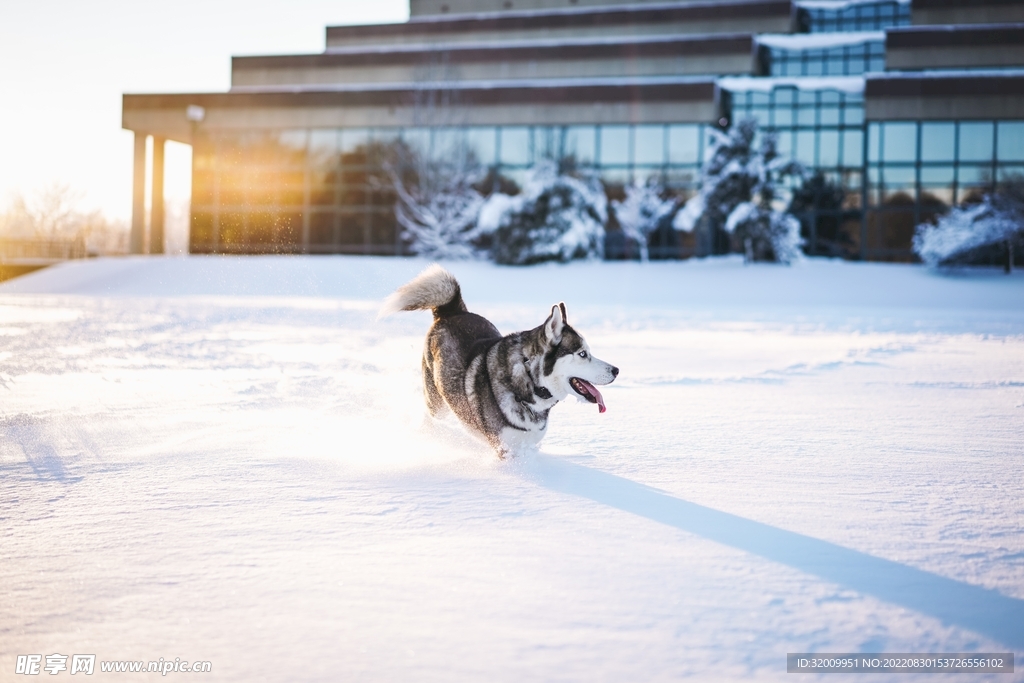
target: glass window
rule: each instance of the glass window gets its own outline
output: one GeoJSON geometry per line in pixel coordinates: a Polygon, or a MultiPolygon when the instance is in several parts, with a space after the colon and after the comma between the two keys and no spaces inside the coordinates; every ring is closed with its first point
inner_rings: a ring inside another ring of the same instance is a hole
{"type": "Polygon", "coordinates": [[[401,128],[376,128],[371,131],[372,137],[375,143],[386,145],[392,145],[396,142],[401,139],[401,128]]]}
{"type": "Polygon", "coordinates": [[[467,143],[478,161],[485,166],[490,166],[496,164],[496,129],[492,127],[482,127],[478,128],[469,128],[466,133],[467,143]]]}
{"type": "Polygon", "coordinates": [[[843,166],[855,166],[860,167],[863,163],[863,134],[861,130],[847,130],[843,132],[843,166]]]}
{"type": "Polygon", "coordinates": [[[781,108],[777,107],[771,110],[771,118],[770,125],[781,127],[788,127],[793,125],[794,121],[794,112],[787,104],[781,108]]]}
{"type": "Polygon", "coordinates": [[[520,188],[525,187],[527,176],[527,171],[524,169],[502,169],[501,175],[511,181],[520,188]]]}
{"type": "Polygon", "coordinates": [[[958,169],[958,182],[962,185],[987,186],[991,185],[992,181],[992,175],[990,166],[986,165],[961,165],[958,169]]]}
{"type": "Polygon", "coordinates": [[[926,166],[921,168],[921,184],[946,185],[952,185],[954,178],[954,167],[950,166],[926,166]]]}
{"type": "Polygon", "coordinates": [[[803,105],[798,111],[798,116],[797,123],[801,126],[814,126],[816,123],[816,110],[813,106],[803,105]]]}
{"type": "MultiPolygon", "coordinates": [[[[431,133],[429,128],[408,128],[402,130],[402,139],[406,144],[411,152],[415,154],[425,156],[429,155],[431,147],[431,133]]],[[[349,130],[343,131],[343,139],[345,152],[350,151],[349,130]]]]}
{"type": "Polygon", "coordinates": [[[213,173],[207,170],[197,169],[193,171],[191,201],[194,206],[208,205],[213,203],[214,199],[213,186],[213,173]]]}
{"type": "Polygon", "coordinates": [[[278,160],[278,163],[282,163],[301,164],[305,163],[306,154],[308,145],[309,131],[304,129],[298,130],[287,130],[281,131],[278,135],[278,144],[282,154],[282,159],[278,160]]]}
{"type": "Polygon", "coordinates": [[[997,154],[999,161],[1024,161],[1024,120],[1014,122],[999,122],[998,127],[998,147],[997,154]]]}
{"type": "Polygon", "coordinates": [[[642,166],[634,168],[634,178],[638,181],[645,182],[649,179],[654,179],[658,182],[661,183],[663,179],[661,166],[642,166]]]}
{"type": "MultiPolygon", "coordinates": [[[[248,203],[265,205],[276,204],[278,192],[288,187],[294,188],[294,174],[282,172],[278,174],[271,169],[266,170],[253,170],[249,175],[249,182],[246,188],[248,203]]],[[[301,172],[297,175],[301,178],[301,172]]]]}
{"type": "Polygon", "coordinates": [[[339,140],[339,131],[335,129],[316,129],[311,131],[310,138],[310,151],[313,156],[317,158],[322,158],[326,156],[332,156],[337,153],[339,140]]]}
{"type": "Polygon", "coordinates": [[[821,108],[819,111],[819,121],[821,125],[835,126],[839,124],[840,120],[838,107],[834,106],[827,106],[821,108]]]}
{"type": "Polygon", "coordinates": [[[808,166],[813,166],[816,164],[815,155],[815,133],[812,131],[799,131],[796,135],[796,151],[795,156],[798,161],[808,166]]]}
{"type": "Polygon", "coordinates": [[[360,214],[345,213],[341,214],[338,219],[339,227],[338,231],[340,244],[347,244],[347,245],[364,243],[365,236],[365,217],[360,214]]]}
{"type": "Polygon", "coordinates": [[[946,123],[922,123],[921,136],[921,161],[954,161],[955,127],[953,123],[946,123]]]}
{"type": "Polygon", "coordinates": [[[190,249],[194,251],[200,244],[202,249],[207,250],[212,248],[213,236],[213,214],[208,212],[200,211],[193,211],[191,216],[190,237],[190,249]]]}
{"type": "Polygon", "coordinates": [[[822,130],[819,134],[819,138],[818,165],[825,167],[833,167],[839,165],[839,132],[831,130],[822,130]]]}
{"type": "Polygon", "coordinates": [[[630,130],[628,126],[602,126],[600,134],[600,165],[624,165],[630,162],[629,138],[630,130]]]}
{"type": "Polygon", "coordinates": [[[563,146],[562,131],[561,127],[540,126],[533,128],[533,147],[535,159],[547,159],[558,160],[562,158],[563,154],[563,146]]]}
{"type": "Polygon", "coordinates": [[[770,111],[766,108],[764,109],[757,109],[752,112],[752,116],[757,120],[759,127],[763,128],[769,126],[770,122],[770,111]]]}
{"type": "Polygon", "coordinates": [[[220,241],[223,245],[228,246],[244,242],[245,238],[245,228],[246,218],[245,214],[234,212],[220,214],[219,221],[220,234],[219,232],[220,241]]]}
{"type": "Polygon", "coordinates": [[[960,124],[959,147],[959,161],[990,161],[993,157],[993,143],[994,127],[991,122],[971,122],[960,124]]]}
{"type": "Polygon", "coordinates": [[[530,146],[530,130],[525,127],[502,127],[500,131],[500,143],[501,165],[526,165],[533,161],[530,146]]]}
{"type": "Polygon", "coordinates": [[[335,194],[336,174],[333,172],[320,172],[312,171],[311,176],[310,201],[312,205],[333,205],[335,202],[335,194]]]}
{"type": "Polygon", "coordinates": [[[699,127],[695,125],[671,125],[669,129],[669,162],[675,164],[694,164],[698,162],[699,154],[699,127]]]}
{"type": "Polygon", "coordinates": [[[662,164],[664,160],[664,126],[640,125],[634,128],[634,161],[638,164],[662,164]]]}
{"type": "Polygon", "coordinates": [[[916,161],[917,131],[917,123],[885,123],[883,131],[883,160],[889,162],[912,162],[916,161]]]}
{"type": "Polygon", "coordinates": [[[880,147],[881,135],[881,124],[875,123],[871,123],[868,127],[868,134],[869,138],[868,149],[868,159],[869,163],[877,163],[881,161],[880,147]]]}
{"type": "Polygon", "coordinates": [[[860,196],[859,195],[861,187],[863,173],[856,171],[844,171],[842,175],[842,183],[844,187],[851,191],[847,193],[846,202],[856,201],[859,207],[860,196]]]}
{"type": "Polygon", "coordinates": [[[438,161],[453,161],[463,159],[465,154],[468,150],[468,143],[464,129],[451,127],[433,129],[434,134],[431,151],[431,156],[438,161]]]}
{"type": "Polygon", "coordinates": [[[777,131],[777,150],[780,155],[786,157],[795,156],[794,149],[793,133],[790,131],[783,130],[781,131],[777,131]]]}
{"type": "Polygon", "coordinates": [[[878,205],[880,202],[879,190],[880,186],[880,170],[876,167],[868,168],[868,203],[871,205],[878,205]]]}
{"type": "Polygon", "coordinates": [[[313,212],[310,216],[310,235],[309,240],[312,245],[327,245],[334,242],[334,228],[335,214],[327,212],[313,212]]]}
{"type": "Polygon", "coordinates": [[[270,135],[265,132],[255,132],[241,133],[233,139],[225,137],[222,142],[228,149],[228,157],[231,163],[238,164],[251,165],[272,163],[277,160],[277,150],[276,141],[272,141],[270,135]]]}
{"type": "Polygon", "coordinates": [[[369,131],[366,129],[356,129],[343,129],[341,132],[341,149],[344,154],[350,154],[360,149],[365,147],[369,139],[369,131]]]}
{"type": "Polygon", "coordinates": [[[245,190],[250,183],[246,173],[244,172],[224,172],[220,174],[219,189],[219,203],[222,205],[240,205],[245,203],[245,190]]]}
{"type": "Polygon", "coordinates": [[[961,183],[958,188],[956,203],[961,204],[968,202],[976,202],[982,199],[988,188],[987,184],[980,183],[974,185],[961,183]]]}
{"type": "Polygon", "coordinates": [[[922,214],[926,212],[935,212],[944,213],[953,202],[953,189],[952,185],[945,186],[941,185],[932,185],[930,186],[922,186],[920,193],[920,199],[922,214]]]}
{"type": "MultiPolygon", "coordinates": [[[[303,205],[305,201],[305,179],[303,171],[285,171],[280,174],[278,179],[274,183],[277,187],[278,199],[278,203],[292,205],[303,205]]],[[[267,194],[272,194],[272,192],[268,187],[267,194]]]]}
{"type": "Polygon", "coordinates": [[[883,181],[885,185],[889,187],[904,186],[911,186],[915,184],[915,172],[914,168],[902,167],[885,167],[883,170],[883,181]]]}
{"type": "Polygon", "coordinates": [[[574,156],[578,163],[582,165],[593,165],[595,161],[596,130],[594,126],[575,126],[566,128],[565,135],[565,156],[574,156]]]}
{"type": "Polygon", "coordinates": [[[614,185],[623,186],[631,183],[631,172],[627,169],[621,168],[617,169],[613,168],[602,168],[600,175],[602,181],[607,185],[614,185]]]}
{"type": "Polygon", "coordinates": [[[796,91],[795,87],[789,86],[783,86],[774,89],[772,93],[775,106],[787,106],[793,104],[796,99],[796,91]]]}
{"type": "Polygon", "coordinates": [[[850,103],[848,101],[844,111],[844,123],[847,125],[863,125],[864,121],[864,111],[862,102],[850,103]]]}
{"type": "Polygon", "coordinates": [[[1007,165],[1005,166],[1001,166],[999,170],[999,181],[1005,181],[1010,180],[1016,177],[1024,176],[1024,165],[1007,165]]]}
{"type": "Polygon", "coordinates": [[[992,175],[990,166],[986,165],[982,166],[970,165],[965,166],[961,165],[957,168],[958,182],[958,192],[957,203],[979,200],[993,185],[992,175]]]}
{"type": "Polygon", "coordinates": [[[680,189],[691,189],[696,187],[698,183],[698,178],[696,169],[670,169],[665,177],[665,181],[666,187],[680,189]]]}

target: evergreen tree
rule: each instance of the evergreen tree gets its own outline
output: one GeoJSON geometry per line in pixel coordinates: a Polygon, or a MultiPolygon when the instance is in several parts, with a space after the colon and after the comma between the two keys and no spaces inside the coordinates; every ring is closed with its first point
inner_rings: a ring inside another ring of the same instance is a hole
{"type": "Polygon", "coordinates": [[[656,179],[651,178],[644,182],[638,179],[632,184],[626,187],[626,198],[622,201],[612,201],[615,216],[625,236],[638,244],[641,261],[645,262],[649,259],[648,244],[650,236],[676,208],[675,198],[663,199],[664,188],[656,179]]]}
{"type": "Polygon", "coordinates": [[[925,224],[918,226],[913,239],[913,249],[926,264],[933,266],[962,263],[990,262],[1002,259],[1006,273],[1012,270],[1015,250],[1024,246],[1024,176],[1017,176],[1004,181],[995,192],[985,195],[980,203],[954,208],[939,219],[935,225],[925,224]]]}
{"type": "Polygon", "coordinates": [[[805,179],[801,186],[793,192],[793,197],[787,210],[801,221],[801,234],[806,240],[805,252],[812,255],[822,255],[835,257],[851,255],[855,246],[854,241],[842,228],[844,216],[843,205],[846,198],[846,191],[840,183],[834,181],[818,170],[810,177],[805,179]]]}
{"type": "Polygon", "coordinates": [[[764,260],[788,263],[800,257],[800,223],[792,214],[776,209],[783,196],[782,184],[785,178],[803,175],[802,167],[795,161],[781,157],[778,152],[776,135],[772,132],[763,133],[760,146],[755,146],[758,129],[756,119],[748,118],[737,123],[727,132],[711,130],[712,138],[709,157],[702,169],[700,193],[689,200],[673,221],[677,230],[692,231],[702,222],[711,230],[724,232],[733,244],[741,246],[747,260],[764,260]]]}
{"type": "Polygon", "coordinates": [[[511,265],[525,265],[547,261],[568,261],[573,259],[602,257],[607,213],[607,200],[601,183],[593,176],[576,177],[560,172],[556,162],[545,161],[531,168],[521,194],[510,196],[499,192],[490,195],[480,213],[477,230],[482,239],[491,239],[490,256],[496,263],[511,265]]]}

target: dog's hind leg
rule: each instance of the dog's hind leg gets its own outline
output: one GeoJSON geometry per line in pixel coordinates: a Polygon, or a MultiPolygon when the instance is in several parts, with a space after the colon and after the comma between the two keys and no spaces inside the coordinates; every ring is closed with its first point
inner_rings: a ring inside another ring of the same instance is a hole
{"type": "Polygon", "coordinates": [[[422,364],[423,374],[425,400],[431,417],[436,418],[443,418],[447,413],[449,408],[437,388],[432,369],[425,357],[422,364]]]}

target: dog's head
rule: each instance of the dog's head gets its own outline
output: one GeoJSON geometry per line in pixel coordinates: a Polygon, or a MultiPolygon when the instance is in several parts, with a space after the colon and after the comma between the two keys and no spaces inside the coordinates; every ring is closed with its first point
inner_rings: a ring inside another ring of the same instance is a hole
{"type": "Polygon", "coordinates": [[[582,336],[568,324],[564,302],[552,307],[551,314],[537,332],[538,341],[541,347],[539,366],[536,370],[537,384],[549,391],[555,400],[561,400],[573,393],[589,402],[598,404],[601,413],[606,412],[603,398],[594,385],[606,385],[612,382],[619,372],[618,368],[593,356],[588,345],[582,336]]]}

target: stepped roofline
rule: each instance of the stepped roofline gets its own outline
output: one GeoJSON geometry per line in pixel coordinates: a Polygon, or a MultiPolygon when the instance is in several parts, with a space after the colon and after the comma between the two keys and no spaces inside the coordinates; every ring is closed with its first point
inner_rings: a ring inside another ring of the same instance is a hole
{"type": "Polygon", "coordinates": [[[647,78],[602,78],[444,83],[357,84],[313,87],[293,86],[245,88],[226,93],[124,94],[122,108],[122,127],[188,143],[198,131],[304,128],[361,127],[395,127],[428,124],[421,120],[424,115],[445,117],[447,125],[568,125],[601,123],[608,118],[625,123],[703,122],[718,119],[718,101],[714,78],[706,77],[655,77],[647,78]],[[200,128],[189,124],[185,113],[191,106],[203,107],[205,116],[200,128]],[[449,98],[453,104],[435,111],[423,103],[437,93],[449,98]]]}
{"type": "Polygon", "coordinates": [[[705,36],[678,35],[564,40],[540,40],[503,43],[469,43],[400,45],[384,47],[363,46],[331,49],[321,54],[232,56],[232,69],[290,67],[361,66],[408,63],[425,57],[443,54],[447,62],[454,63],[525,59],[583,59],[599,57],[608,58],[634,58],[689,55],[694,54],[724,54],[753,49],[754,38],[752,33],[730,33],[705,36]]]}
{"type": "MultiPolygon", "coordinates": [[[[618,5],[577,8],[495,13],[425,16],[412,18],[408,22],[357,26],[329,26],[326,30],[328,47],[349,41],[364,42],[395,40],[415,36],[438,37],[482,32],[504,34],[526,31],[547,31],[597,29],[619,31],[630,25],[692,22],[704,31],[708,22],[725,21],[763,21],[772,19],[789,24],[792,18],[793,6],[791,0],[727,0],[629,5],[618,5]]],[[[773,25],[765,30],[779,30],[773,25]]]]}

